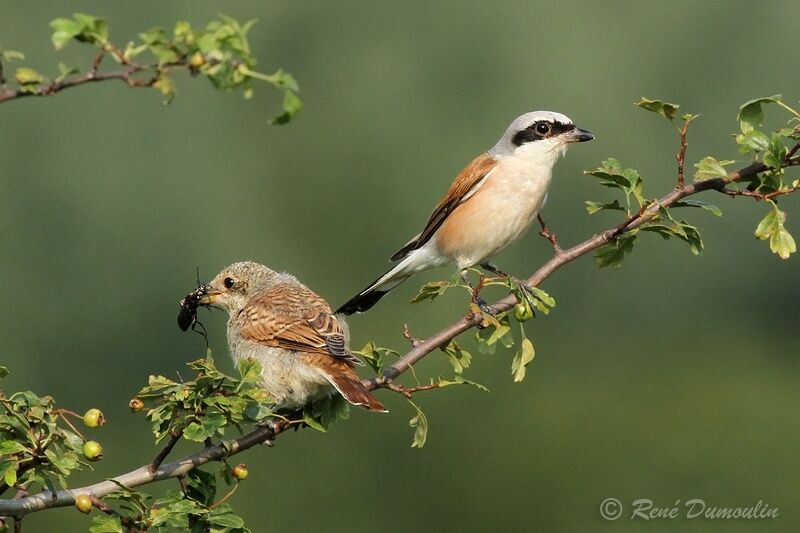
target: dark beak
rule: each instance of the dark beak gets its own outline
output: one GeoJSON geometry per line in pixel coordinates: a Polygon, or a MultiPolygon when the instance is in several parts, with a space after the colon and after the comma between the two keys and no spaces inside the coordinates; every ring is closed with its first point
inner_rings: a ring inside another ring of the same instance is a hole
{"type": "Polygon", "coordinates": [[[594,139],[594,135],[587,130],[577,127],[575,127],[570,133],[569,131],[570,142],[584,142],[589,141],[594,139]]]}

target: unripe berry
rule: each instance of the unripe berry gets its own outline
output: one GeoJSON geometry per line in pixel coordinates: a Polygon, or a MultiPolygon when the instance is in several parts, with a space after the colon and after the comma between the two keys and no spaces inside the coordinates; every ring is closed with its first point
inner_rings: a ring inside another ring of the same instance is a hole
{"type": "Polygon", "coordinates": [[[76,497],[75,501],[75,505],[78,510],[84,514],[88,514],[92,510],[93,504],[90,495],[83,494],[76,497]]]}
{"type": "Polygon", "coordinates": [[[232,473],[233,477],[240,481],[246,479],[249,474],[246,464],[241,463],[237,465],[233,468],[232,473]]]}
{"type": "Polygon", "coordinates": [[[130,400],[129,405],[130,409],[135,412],[142,410],[144,407],[144,403],[141,399],[137,398],[134,398],[130,400]]]}
{"type": "Polygon", "coordinates": [[[84,424],[88,427],[93,428],[104,425],[105,421],[105,418],[101,410],[95,408],[87,410],[83,417],[84,424]]]}
{"type": "Polygon", "coordinates": [[[205,62],[205,58],[202,53],[198,51],[191,56],[190,63],[192,67],[197,68],[201,67],[205,62]]]}
{"type": "Polygon", "coordinates": [[[92,461],[97,461],[102,459],[103,453],[103,449],[99,442],[93,441],[86,441],[83,446],[83,453],[86,458],[92,461]]]}
{"type": "Polygon", "coordinates": [[[533,311],[529,305],[525,302],[518,302],[514,307],[514,315],[517,321],[524,322],[530,319],[533,315],[533,311]]]}

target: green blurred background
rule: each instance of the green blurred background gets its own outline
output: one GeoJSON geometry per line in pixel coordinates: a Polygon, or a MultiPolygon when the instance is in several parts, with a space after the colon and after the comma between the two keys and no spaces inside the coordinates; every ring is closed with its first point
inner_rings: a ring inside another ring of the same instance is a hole
{"type": "MultiPolygon", "coordinates": [[[[386,258],[420,228],[435,202],[469,158],[490,147],[514,116],[533,109],[557,109],[596,134],[596,141],[574,147],[558,165],[545,217],[564,245],[574,243],[614,223],[615,214],[587,217],[582,201],[611,197],[581,172],[611,155],[642,172],[651,197],[672,188],[677,137],[667,123],[630,105],[642,95],[682,103],[682,110],[704,115],[691,127],[689,157],[741,158],[731,138],[738,105],[749,98],[781,93],[796,103],[800,76],[793,55],[800,12],[797,2],[351,2],[345,7],[319,2],[49,2],[5,2],[0,10],[0,46],[24,51],[33,67],[54,74],[57,62],[89,65],[93,52],[84,45],[53,52],[47,22],[76,10],[104,16],[121,44],[147,28],[184,19],[203,25],[220,11],[241,19],[258,18],[250,37],[263,72],[285,67],[298,78],[306,109],[286,128],[267,125],[280,99],[269,87],[259,85],[253,101],[218,93],[207,82],[180,76],[176,102],[164,108],[158,94],[109,83],[74,89],[51,99],[10,102],[0,107],[1,361],[14,372],[2,385],[8,390],[33,389],[77,410],[102,407],[110,422],[94,435],[104,443],[107,458],[92,472],[71,478],[77,485],[147,463],[155,453],[145,418],[128,413],[127,402],[152,373],[189,375],[183,364],[205,353],[201,336],[179,332],[175,322],[179,299],[194,286],[195,266],[206,280],[234,260],[253,259],[293,273],[336,306],[386,268],[386,258]]],[[[385,417],[358,411],[326,435],[307,430],[282,437],[274,448],[247,452],[251,475],[233,502],[254,531],[797,531],[799,527],[800,345],[797,336],[798,258],[782,262],[752,235],[765,206],[708,194],[726,213],[721,219],[699,210],[684,214],[703,229],[707,250],[695,258],[684,244],[646,235],[620,271],[598,270],[588,256],[566,267],[544,283],[559,307],[527,326],[539,352],[522,385],[510,381],[511,351],[476,357],[466,375],[489,386],[491,394],[458,387],[417,396],[430,419],[429,443],[423,450],[411,449],[410,406],[394,394],[378,392],[392,412],[385,417]],[[761,500],[781,510],[775,521],[603,521],[597,508],[606,497],[652,499],[661,507],[696,497],[718,506],[749,506],[761,500]]],[[[424,277],[399,289],[368,314],[350,319],[355,348],[369,339],[404,350],[401,322],[422,338],[461,315],[467,302],[461,293],[415,307],[407,304],[424,277]]],[[[550,246],[533,232],[497,260],[506,270],[525,275],[550,256],[550,246]]],[[[28,531],[84,531],[90,521],[69,508],[26,518],[28,531]]],[[[222,368],[233,370],[226,354],[223,313],[201,313],[222,368]]],[[[452,373],[443,355],[433,354],[416,369],[421,378],[452,373]]],[[[800,227],[799,198],[782,201],[796,236],[800,227]]],[[[774,123],[786,117],[776,108],[767,110],[774,123]]],[[[451,271],[440,269],[426,279],[445,279],[451,271]]]]}

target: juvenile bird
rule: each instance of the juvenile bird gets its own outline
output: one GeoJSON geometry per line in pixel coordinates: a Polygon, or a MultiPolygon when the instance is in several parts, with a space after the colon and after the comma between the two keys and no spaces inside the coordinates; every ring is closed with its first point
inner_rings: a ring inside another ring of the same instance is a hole
{"type": "Polygon", "coordinates": [[[210,282],[197,288],[182,303],[181,317],[185,314],[182,306],[216,305],[229,312],[227,335],[230,352],[235,361],[248,357],[256,359],[262,366],[263,387],[275,400],[278,408],[297,409],[336,390],[350,403],[363,406],[372,411],[385,411],[384,407],[361,382],[353,368],[354,364],[363,364],[348,349],[349,336],[346,324],[334,315],[326,301],[289,274],[276,272],[263,265],[252,262],[237,262],[224,269],[210,282]]]}
{"type": "Polygon", "coordinates": [[[524,114],[514,120],[494,147],[474,159],[456,177],[449,190],[436,206],[424,229],[391,257],[397,264],[338,309],[337,313],[351,314],[368,310],[387,293],[414,274],[435,267],[455,263],[459,271],[478,265],[498,274],[503,273],[488,260],[524,234],[544,203],[550,184],[553,165],[571,143],[588,141],[594,138],[591,133],[574,125],[571,119],[562,114],[548,111],[536,111],[524,114]]]}

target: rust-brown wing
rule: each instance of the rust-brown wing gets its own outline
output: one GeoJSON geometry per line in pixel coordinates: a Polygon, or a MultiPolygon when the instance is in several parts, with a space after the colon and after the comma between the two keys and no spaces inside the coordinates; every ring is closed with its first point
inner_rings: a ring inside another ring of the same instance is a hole
{"type": "Polygon", "coordinates": [[[309,289],[296,283],[283,283],[274,287],[250,301],[237,318],[241,323],[241,335],[244,339],[261,344],[290,350],[335,357],[353,363],[362,363],[347,350],[344,331],[341,324],[332,312],[326,301],[309,289]]]}
{"type": "Polygon", "coordinates": [[[419,248],[429,241],[452,211],[459,205],[468,199],[480,183],[495,166],[498,161],[487,152],[473,159],[458,175],[445,196],[439,201],[422,232],[406,244],[391,257],[392,262],[402,259],[412,251],[419,248]]]}

